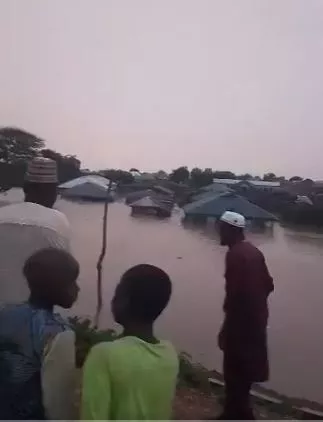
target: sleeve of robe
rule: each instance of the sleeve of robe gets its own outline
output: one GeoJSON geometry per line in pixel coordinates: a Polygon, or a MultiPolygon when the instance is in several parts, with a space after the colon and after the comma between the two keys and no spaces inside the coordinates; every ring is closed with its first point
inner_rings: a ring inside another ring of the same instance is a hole
{"type": "Polygon", "coordinates": [[[41,379],[43,398],[43,402],[47,418],[51,420],[70,420],[75,418],[74,403],[76,383],[75,350],[75,333],[69,330],[58,334],[50,341],[44,353],[41,375],[41,379]]]}

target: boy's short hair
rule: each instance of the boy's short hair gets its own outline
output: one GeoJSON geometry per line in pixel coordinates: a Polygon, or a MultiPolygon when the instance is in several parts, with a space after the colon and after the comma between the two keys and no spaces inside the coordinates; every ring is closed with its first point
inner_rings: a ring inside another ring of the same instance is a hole
{"type": "Polygon", "coordinates": [[[132,316],[146,322],[153,322],[162,312],[168,304],[172,290],[172,284],[168,275],[161,269],[155,266],[147,264],[141,264],[133,267],[125,272],[121,279],[121,284],[124,294],[128,297],[129,303],[129,310],[132,316]]]}
{"type": "MultiPolygon", "coordinates": [[[[32,289],[42,287],[45,275],[47,279],[50,279],[59,276],[63,271],[68,272],[72,279],[76,279],[79,272],[79,265],[75,258],[68,252],[64,250],[55,248],[44,248],[33,253],[26,261],[23,268],[23,273],[28,283],[29,288],[32,289]]],[[[57,279],[57,285],[62,281],[57,279]]]]}

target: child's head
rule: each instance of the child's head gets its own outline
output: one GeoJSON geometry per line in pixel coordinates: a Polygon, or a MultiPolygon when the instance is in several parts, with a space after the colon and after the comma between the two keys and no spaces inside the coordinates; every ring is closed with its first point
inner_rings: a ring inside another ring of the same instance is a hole
{"type": "Polygon", "coordinates": [[[77,298],[79,288],[76,282],[79,274],[79,264],[72,255],[65,251],[53,248],[38,250],[26,260],[23,270],[24,274],[27,280],[32,298],[37,300],[42,304],[53,306],[57,305],[67,309],[71,307],[77,298]]]}
{"type": "Polygon", "coordinates": [[[135,323],[152,324],[162,312],[168,304],[171,295],[172,285],[169,276],[161,269],[152,265],[142,264],[133,267],[126,271],[116,289],[114,297],[112,301],[112,311],[116,322],[124,326],[130,322],[135,323]]]}

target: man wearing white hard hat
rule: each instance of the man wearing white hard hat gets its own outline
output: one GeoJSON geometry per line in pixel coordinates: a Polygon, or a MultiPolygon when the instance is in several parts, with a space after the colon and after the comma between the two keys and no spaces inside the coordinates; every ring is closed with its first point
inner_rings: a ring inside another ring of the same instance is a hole
{"type": "Polygon", "coordinates": [[[25,261],[36,251],[43,248],[53,247],[69,250],[69,224],[64,214],[52,208],[57,198],[57,188],[58,182],[56,162],[47,158],[37,157],[29,163],[25,178],[24,186],[25,202],[11,205],[0,208],[0,245],[1,249],[0,260],[0,304],[20,302],[27,299],[29,293],[22,271],[25,261]]]}
{"type": "Polygon", "coordinates": [[[244,231],[246,224],[245,216],[232,211],[226,211],[220,219],[220,232],[221,244],[229,248],[226,257],[225,282],[226,295],[224,305],[225,319],[219,335],[219,345],[224,354],[223,369],[226,395],[224,411],[217,419],[244,420],[254,419],[250,401],[250,391],[253,383],[267,381],[269,376],[269,368],[267,350],[268,296],[274,289],[273,280],[269,273],[263,254],[253,245],[245,239],[244,231]]]}

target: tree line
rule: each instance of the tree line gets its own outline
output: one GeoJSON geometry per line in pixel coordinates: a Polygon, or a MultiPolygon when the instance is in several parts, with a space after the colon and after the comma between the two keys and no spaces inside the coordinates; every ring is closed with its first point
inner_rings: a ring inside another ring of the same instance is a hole
{"type": "MultiPolygon", "coordinates": [[[[190,184],[195,187],[202,187],[208,185],[212,183],[213,179],[226,179],[247,180],[251,180],[276,181],[282,182],[286,181],[285,177],[281,176],[277,176],[273,173],[267,173],[262,176],[264,177],[254,176],[248,173],[237,175],[231,171],[215,171],[210,168],[202,169],[198,168],[194,168],[190,171],[186,166],[182,166],[170,172],[169,179],[177,183],[185,183],[190,184]]],[[[290,177],[289,181],[303,181],[303,178],[299,176],[295,176],[291,178],[290,177]]]]}
{"type": "MultiPolygon", "coordinates": [[[[45,141],[37,136],[24,130],[14,127],[2,127],[0,130],[0,189],[4,190],[14,187],[22,186],[27,162],[38,155],[52,159],[57,162],[59,179],[60,183],[81,176],[81,163],[75,155],[63,155],[53,150],[46,148],[45,141]]],[[[211,184],[214,178],[223,179],[255,180],[274,181],[285,181],[285,177],[277,176],[273,173],[266,173],[262,178],[258,176],[253,176],[249,173],[237,175],[231,171],[215,171],[210,168],[203,169],[196,167],[190,171],[186,165],[173,170],[169,175],[161,169],[156,175],[161,175],[171,181],[180,184],[186,184],[192,187],[197,188],[211,184]]],[[[140,173],[137,168],[133,168],[128,171],[117,169],[106,169],[99,172],[103,176],[120,184],[129,184],[135,181],[133,172],[140,173]]],[[[298,176],[294,176],[290,181],[299,181],[303,179],[298,176]]]]}
{"type": "Polygon", "coordinates": [[[55,160],[57,163],[59,180],[61,184],[66,181],[80,176],[81,173],[80,168],[81,162],[73,155],[63,155],[50,149],[45,148],[45,141],[37,136],[21,129],[13,127],[2,127],[0,130],[0,189],[4,191],[13,187],[18,187],[22,186],[26,169],[27,162],[37,156],[41,156],[55,160]]]}

